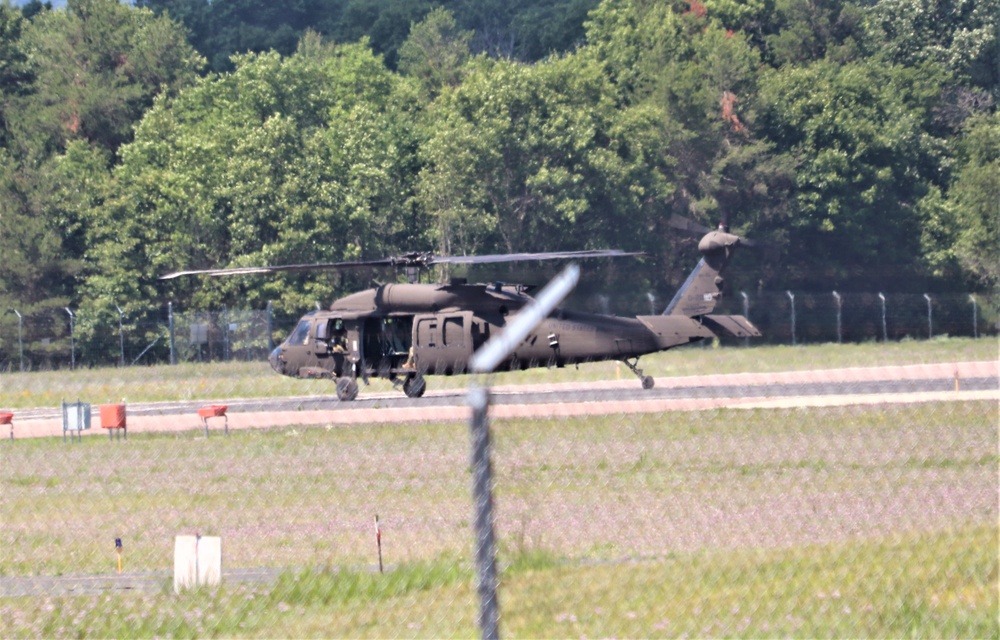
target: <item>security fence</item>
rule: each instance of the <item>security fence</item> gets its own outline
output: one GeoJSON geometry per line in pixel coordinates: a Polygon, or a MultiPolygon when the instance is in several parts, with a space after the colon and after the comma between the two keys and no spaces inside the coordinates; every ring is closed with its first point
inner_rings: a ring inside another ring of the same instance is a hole
{"type": "MultiPolygon", "coordinates": [[[[127,315],[119,309],[91,316],[68,308],[30,315],[15,310],[0,317],[0,370],[25,371],[114,365],[125,366],[186,362],[263,360],[294,324],[297,317],[273,313],[271,306],[261,310],[222,309],[218,311],[177,312],[170,305],[127,315]]],[[[755,343],[790,344],[836,342],[894,341],[906,338],[925,339],[937,336],[977,336],[998,334],[998,311],[986,297],[967,293],[941,294],[824,293],[762,292],[752,294],[738,292],[723,299],[717,312],[746,315],[764,334],[755,343]]],[[[651,295],[645,300],[603,297],[576,301],[589,311],[627,315],[658,313],[665,304],[651,295]]],[[[727,343],[743,341],[723,338],[727,343]]]]}
{"type": "Polygon", "coordinates": [[[998,386],[994,339],[976,349],[929,365],[921,344],[873,346],[865,367],[839,360],[843,348],[831,344],[804,349],[814,361],[772,362],[789,349],[684,349],[649,364],[658,384],[648,392],[607,364],[486,378],[433,378],[427,397],[411,400],[389,387],[366,388],[354,403],[337,403],[329,382],[263,376],[262,363],[207,363],[119,370],[0,374],[5,401],[17,398],[20,407],[0,419],[0,503],[0,637],[175,637],[532,637],[998,637],[998,386]],[[473,477],[483,463],[490,467],[475,481],[490,491],[496,565],[495,626],[482,625],[473,477]],[[92,428],[66,442],[52,393],[94,402],[92,428]],[[489,394],[489,440],[471,438],[466,382],[489,394]],[[108,438],[97,402],[126,397],[127,438],[108,438]],[[757,368],[719,376],[720,356],[759,350],[757,368]],[[229,406],[200,422],[199,410],[226,398],[229,406]],[[250,390],[233,372],[237,366],[258,384],[250,390]]]}

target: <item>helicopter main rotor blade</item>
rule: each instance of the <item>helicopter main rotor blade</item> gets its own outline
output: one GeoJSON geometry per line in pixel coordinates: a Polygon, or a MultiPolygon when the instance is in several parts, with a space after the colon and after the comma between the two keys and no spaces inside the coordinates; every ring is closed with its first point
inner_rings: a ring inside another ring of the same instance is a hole
{"type": "Polygon", "coordinates": [[[373,266],[391,266],[398,263],[393,259],[382,259],[370,261],[353,261],[334,263],[297,264],[289,265],[226,268],[216,269],[190,270],[175,272],[161,276],[159,280],[166,280],[188,275],[221,276],[268,274],[282,272],[291,272],[359,268],[373,266]]]}
{"type": "Polygon", "coordinates": [[[268,266],[243,267],[180,271],[161,276],[159,280],[167,280],[185,276],[224,276],[270,274],[274,273],[347,269],[369,267],[409,267],[426,268],[435,264],[479,264],[567,259],[610,258],[638,256],[646,255],[640,252],[626,252],[619,250],[588,250],[580,251],[504,254],[469,256],[435,256],[429,253],[415,252],[378,260],[268,266]]]}
{"type": "Polygon", "coordinates": [[[572,259],[608,258],[644,256],[643,252],[627,252],[615,249],[597,250],[525,253],[462,256],[435,256],[428,259],[426,264],[484,264],[510,262],[545,261],[549,260],[572,259]]]}
{"type": "Polygon", "coordinates": [[[702,235],[713,230],[708,227],[683,216],[676,214],[672,214],[668,221],[669,226],[677,229],[695,234],[702,235]]]}

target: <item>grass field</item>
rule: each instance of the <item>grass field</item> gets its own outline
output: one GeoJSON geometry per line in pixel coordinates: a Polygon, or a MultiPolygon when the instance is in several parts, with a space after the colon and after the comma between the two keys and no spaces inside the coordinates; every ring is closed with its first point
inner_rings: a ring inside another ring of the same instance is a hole
{"type": "MultiPolygon", "coordinates": [[[[998,408],[996,402],[953,402],[927,405],[698,412],[495,422],[496,525],[501,547],[501,632],[517,637],[836,636],[998,637],[998,408]]],[[[0,442],[0,580],[3,576],[113,574],[113,539],[124,539],[126,571],[163,573],[163,593],[116,592],[95,596],[0,598],[0,637],[405,637],[477,636],[466,424],[425,424],[243,431],[209,441],[195,433],[134,435],[126,443],[91,437],[73,446],[55,438],[0,442]],[[284,567],[277,584],[236,585],[175,596],[168,588],[174,535],[195,532],[222,536],[226,567],[284,567]],[[387,573],[377,574],[372,515],[380,515],[387,573]]]]}
{"type": "MultiPolygon", "coordinates": [[[[132,402],[321,395],[335,395],[330,381],[293,379],[276,375],[265,362],[230,362],[148,367],[89,369],[69,371],[18,373],[0,373],[0,409],[17,409],[60,406],[62,400],[72,401],[77,399],[98,404],[125,400],[132,402]]],[[[643,357],[640,363],[645,372],[658,378],[718,373],[790,371],[819,368],[864,367],[887,365],[992,360],[1000,358],[1000,344],[993,336],[976,340],[969,338],[943,338],[931,340],[834,345],[770,346],[739,348],[685,347],[643,357]]],[[[539,369],[498,374],[494,378],[496,384],[509,384],[614,379],[619,376],[629,378],[633,374],[615,362],[602,362],[561,369],[539,369]]],[[[429,378],[429,389],[464,387],[468,384],[467,376],[429,378]]],[[[386,381],[377,380],[361,391],[388,391],[393,387],[386,381]]]]}

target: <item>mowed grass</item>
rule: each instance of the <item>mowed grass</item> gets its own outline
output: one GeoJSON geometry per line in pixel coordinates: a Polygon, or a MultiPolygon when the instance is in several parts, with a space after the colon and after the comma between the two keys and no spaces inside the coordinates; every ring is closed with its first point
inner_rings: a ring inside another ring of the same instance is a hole
{"type": "MultiPolygon", "coordinates": [[[[997,637],[998,408],[995,402],[953,402],[922,405],[702,412],[494,422],[497,530],[503,578],[500,593],[502,634],[521,637],[860,636],[997,637]]],[[[90,437],[77,445],[46,438],[0,443],[0,576],[114,574],[113,538],[125,541],[125,572],[155,572],[163,576],[163,592],[0,599],[0,634],[4,637],[410,637],[477,636],[467,424],[258,429],[206,440],[195,431],[182,434],[136,434],[125,443],[90,437]],[[276,584],[238,585],[176,596],[168,589],[174,535],[195,532],[222,537],[226,568],[277,567],[285,570],[276,584]],[[378,574],[372,517],[379,513],[387,573],[378,574]]]]}
{"type": "MultiPolygon", "coordinates": [[[[18,409],[60,406],[61,401],[81,400],[97,404],[121,401],[136,402],[296,396],[334,396],[334,389],[330,382],[321,380],[298,380],[277,375],[263,362],[229,362],[225,363],[188,363],[170,366],[85,369],[20,373],[0,371],[0,409],[18,409]]],[[[645,373],[660,378],[720,373],[792,371],[819,368],[859,367],[946,362],[996,360],[1000,355],[996,336],[977,339],[943,337],[932,340],[880,343],[737,347],[689,346],[643,357],[640,363],[645,373]]],[[[601,362],[560,369],[544,368],[497,374],[493,380],[499,385],[604,380],[634,377],[626,368],[615,362],[601,362]]],[[[429,390],[463,387],[469,383],[465,376],[433,376],[429,381],[429,390]]],[[[390,391],[394,387],[386,381],[373,379],[371,386],[361,388],[363,393],[390,391]]]]}
{"type": "MultiPolygon", "coordinates": [[[[945,532],[763,552],[748,550],[695,552],[633,562],[590,566],[579,563],[530,560],[504,568],[500,586],[501,634],[512,637],[911,637],[998,638],[996,527],[966,527],[945,532]]],[[[289,571],[270,587],[230,587],[176,595],[167,591],[151,594],[111,593],[99,596],[0,599],[6,637],[360,637],[479,637],[474,579],[470,568],[452,560],[394,567],[383,575],[367,572],[289,571]]]]}

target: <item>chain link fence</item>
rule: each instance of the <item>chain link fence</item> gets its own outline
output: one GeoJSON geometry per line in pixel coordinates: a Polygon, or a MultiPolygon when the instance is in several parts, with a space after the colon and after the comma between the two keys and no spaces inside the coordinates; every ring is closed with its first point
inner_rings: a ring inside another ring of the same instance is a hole
{"type": "MultiPolygon", "coordinates": [[[[0,318],[0,370],[26,371],[114,365],[128,366],[186,362],[263,360],[294,324],[297,317],[273,313],[272,309],[175,312],[170,305],[130,316],[118,310],[91,316],[66,308],[28,316],[17,310],[0,318]]],[[[778,344],[883,341],[951,336],[975,337],[998,334],[998,313],[988,300],[975,294],[796,293],[784,292],[737,293],[722,300],[718,312],[746,315],[763,332],[763,341],[778,344]]],[[[626,315],[659,313],[658,299],[651,295],[644,301],[604,296],[578,302],[589,311],[626,315]]]]}
{"type": "MultiPolygon", "coordinates": [[[[614,363],[478,377],[431,377],[427,396],[411,400],[385,382],[366,387],[355,403],[338,403],[329,381],[270,377],[263,362],[207,362],[227,354],[224,331],[210,348],[197,335],[181,348],[186,365],[1,374],[0,413],[0,637],[667,637],[998,637],[1000,404],[996,339],[837,346],[681,348],[643,362],[658,384],[648,391],[614,363]],[[59,397],[93,402],[93,422],[82,438],[65,440],[59,397]],[[472,382],[490,397],[478,438],[465,387],[472,382]],[[104,404],[126,398],[127,430],[104,429],[104,404]],[[490,502],[491,549],[479,548],[483,490],[490,502]],[[496,591],[482,589],[480,562],[495,557],[496,591]],[[193,558],[196,580],[177,586],[193,558]],[[222,401],[228,409],[199,415],[222,401]]],[[[215,318],[174,318],[175,343],[209,325],[208,338],[221,331],[215,318]]],[[[809,341],[809,306],[796,296],[798,340],[809,341]]],[[[236,322],[228,337],[230,359],[247,349],[236,322]]]]}

